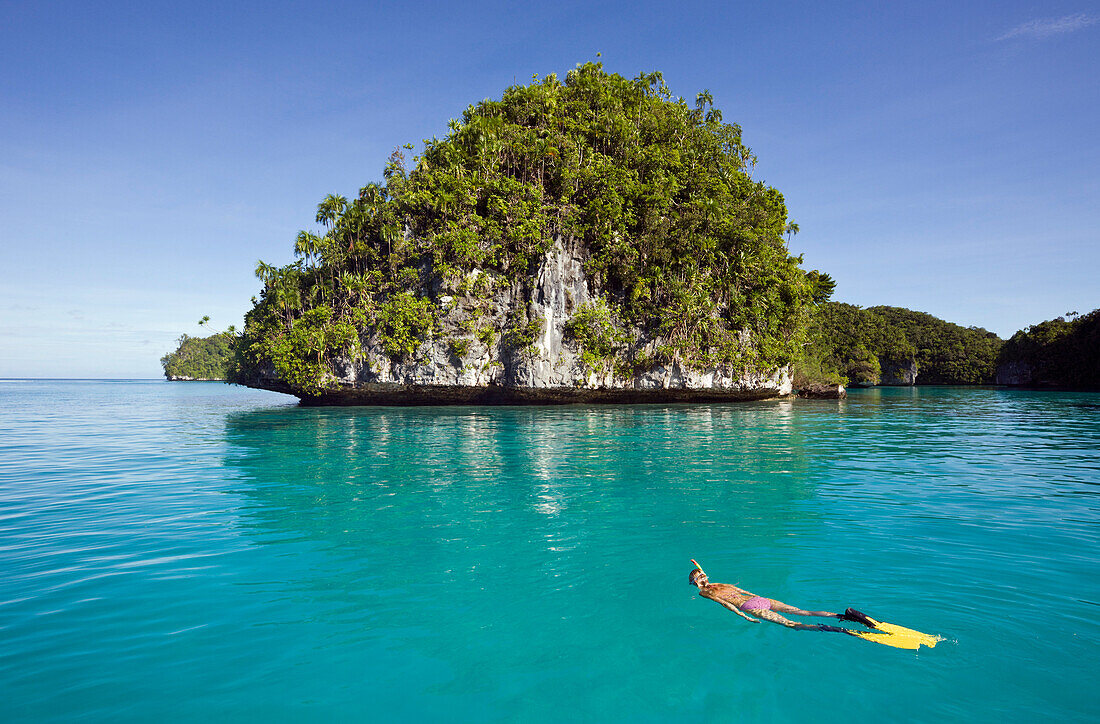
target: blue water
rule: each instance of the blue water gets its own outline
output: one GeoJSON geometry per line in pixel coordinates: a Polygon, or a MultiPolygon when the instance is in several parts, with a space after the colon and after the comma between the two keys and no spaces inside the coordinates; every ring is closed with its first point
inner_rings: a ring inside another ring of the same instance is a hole
{"type": "Polygon", "coordinates": [[[1087,721],[1100,715],[1094,685],[1100,661],[1100,395],[944,388],[855,391],[847,401],[773,401],[735,405],[525,408],[305,409],[284,397],[217,384],[0,381],[0,719],[7,721],[419,721],[726,721],[1087,721]],[[946,637],[938,647],[913,653],[842,636],[752,624],[695,595],[686,579],[694,556],[713,578],[807,608],[859,608],[878,618],[946,637]]]}

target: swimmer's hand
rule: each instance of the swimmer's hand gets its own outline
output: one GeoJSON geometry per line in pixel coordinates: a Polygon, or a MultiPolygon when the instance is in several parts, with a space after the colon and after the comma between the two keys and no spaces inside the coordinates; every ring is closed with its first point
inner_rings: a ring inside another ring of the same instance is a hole
{"type": "Polygon", "coordinates": [[[728,602],[719,600],[719,602],[726,608],[734,612],[743,618],[751,622],[759,622],[759,620],[751,617],[746,614],[734,605],[728,602]]]}
{"type": "Polygon", "coordinates": [[[733,610],[737,613],[742,617],[751,622],[757,623],[760,621],[747,615],[735,607],[733,610]]]}

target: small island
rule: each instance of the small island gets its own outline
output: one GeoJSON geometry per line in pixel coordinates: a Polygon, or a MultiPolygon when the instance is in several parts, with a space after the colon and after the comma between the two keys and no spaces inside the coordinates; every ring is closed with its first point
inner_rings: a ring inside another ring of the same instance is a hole
{"type": "Polygon", "coordinates": [[[1081,316],[1075,312],[1031,326],[1018,332],[1004,344],[996,373],[996,384],[1037,388],[1095,390],[1100,389],[1100,308],[1081,316]]]}
{"type": "Polygon", "coordinates": [[[322,234],[301,231],[295,243],[297,262],[280,268],[259,263],[263,291],[248,315],[229,377],[240,384],[297,395],[305,404],[456,404],[745,400],[791,394],[791,364],[801,355],[815,306],[833,285],[826,274],[804,270],[786,246],[797,226],[789,222],[782,193],[750,177],[756,158],[742,142],[741,128],[725,121],[706,90],[691,103],[673,95],[658,72],[627,79],[592,63],[506,90],[501,98],[469,106],[444,139],[429,139],[422,155],[407,160],[400,148],[391,155],[381,182],[366,184],[354,199],[330,194],[317,208],[322,234]]]}
{"type": "Polygon", "coordinates": [[[166,378],[170,381],[226,381],[237,337],[231,330],[202,338],[183,335],[178,339],[178,348],[160,359],[166,378]]]}

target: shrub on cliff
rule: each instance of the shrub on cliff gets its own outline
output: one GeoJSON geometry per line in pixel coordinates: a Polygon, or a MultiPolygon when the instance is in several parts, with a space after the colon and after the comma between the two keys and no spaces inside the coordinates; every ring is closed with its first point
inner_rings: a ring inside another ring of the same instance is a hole
{"type": "MultiPolygon", "coordinates": [[[[485,100],[466,109],[461,120],[451,121],[447,138],[426,140],[423,153],[407,162],[403,151],[394,151],[380,181],[364,186],[353,200],[331,194],[320,203],[316,218],[322,233],[300,232],[294,247],[299,260],[283,269],[261,264],[257,271],[265,287],[248,316],[234,374],[244,379],[266,364],[301,390],[315,391],[327,384],[335,357],[358,353],[345,327],[335,337],[350,341],[346,347],[326,345],[317,356],[282,342],[300,325],[317,323],[310,310],[327,308],[324,325],[349,325],[362,340],[382,335],[387,353],[396,360],[415,356],[418,344],[439,331],[434,323],[444,291],[492,293],[494,285],[526,285],[556,238],[580,240],[589,255],[585,270],[591,289],[621,328],[597,338],[580,331],[581,340],[612,356],[631,354],[624,343],[603,351],[605,340],[621,340],[625,328],[659,341],[657,358],[675,358],[692,365],[768,369],[792,360],[801,346],[808,310],[828,277],[809,280],[782,240],[790,230],[782,194],[749,176],[756,159],[742,143],[740,127],[724,123],[708,92],[700,93],[694,105],[672,96],[658,72],[629,79],[605,72],[600,64],[585,64],[567,73],[508,88],[500,100],[485,100]],[[473,270],[489,272],[476,278],[485,289],[466,289],[473,270]]],[[[516,346],[528,341],[530,321],[516,320],[516,328],[494,338],[516,346]]]]}

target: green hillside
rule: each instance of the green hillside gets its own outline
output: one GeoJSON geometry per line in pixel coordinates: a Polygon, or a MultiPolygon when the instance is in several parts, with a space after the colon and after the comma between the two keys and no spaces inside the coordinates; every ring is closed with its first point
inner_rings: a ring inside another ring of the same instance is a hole
{"type": "Polygon", "coordinates": [[[995,379],[998,354],[1003,341],[991,332],[981,328],[960,326],[924,313],[896,307],[882,306],[867,308],[836,302],[820,305],[814,316],[803,368],[814,370],[819,377],[827,378],[830,374],[846,378],[850,384],[901,384],[905,375],[915,367],[917,384],[992,384],[995,379]]]}

